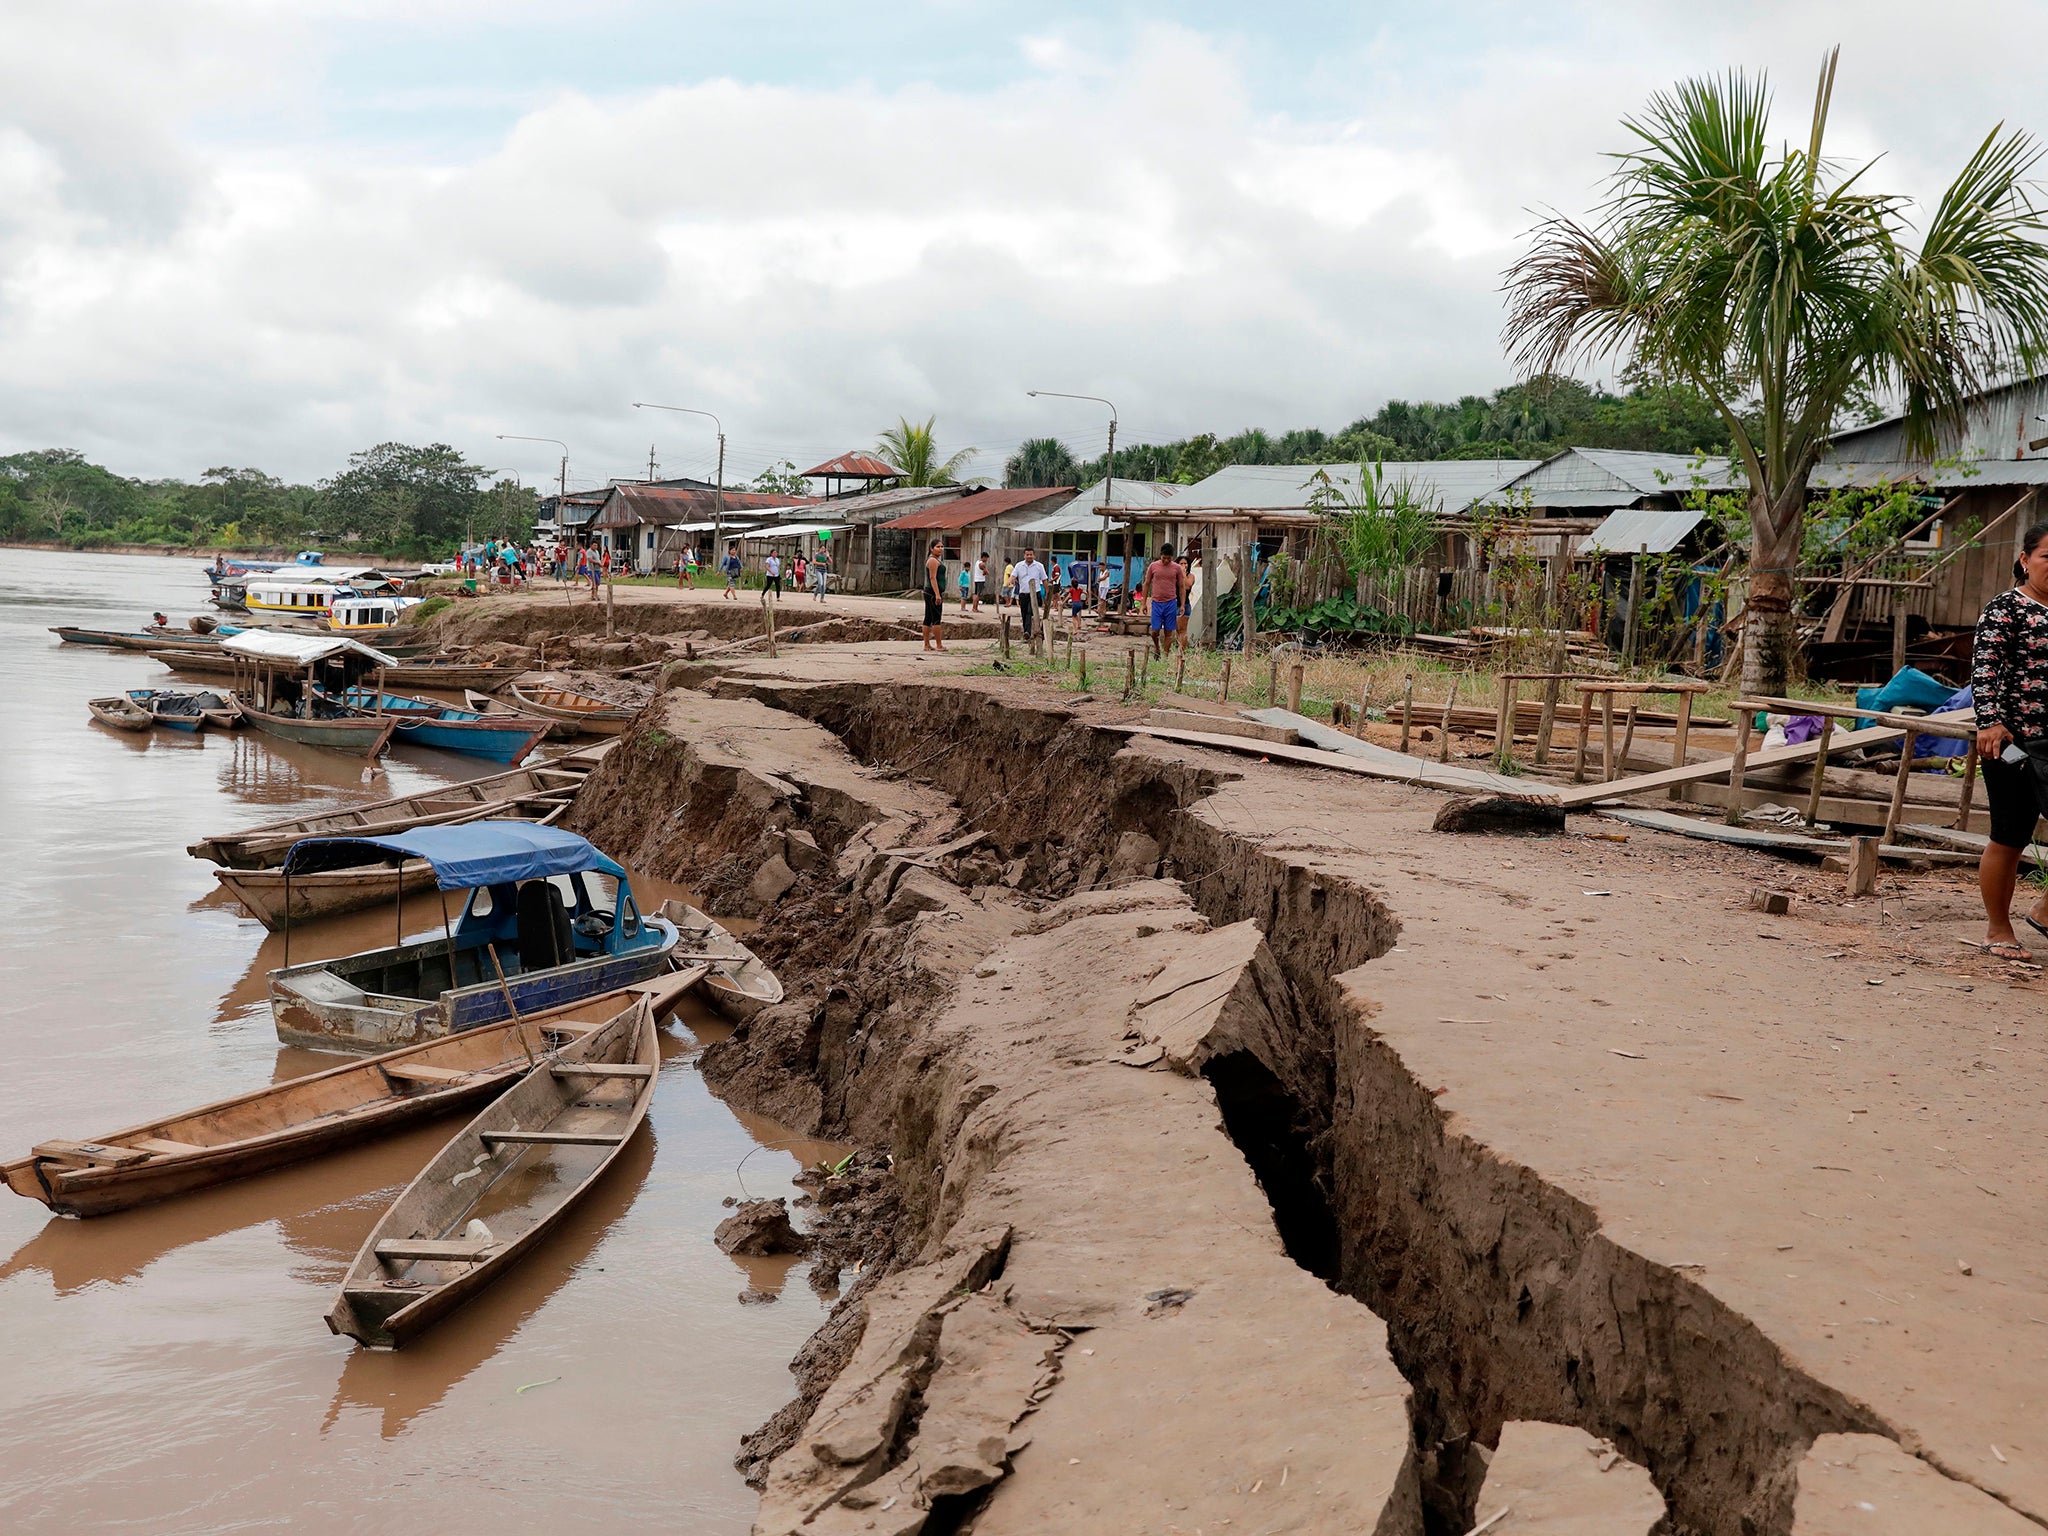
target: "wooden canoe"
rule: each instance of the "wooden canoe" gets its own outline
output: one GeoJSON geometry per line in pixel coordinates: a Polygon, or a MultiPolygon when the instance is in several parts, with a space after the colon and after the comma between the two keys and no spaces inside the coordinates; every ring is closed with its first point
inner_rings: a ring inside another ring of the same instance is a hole
{"type": "Polygon", "coordinates": [[[372,758],[384,752],[399,722],[386,716],[346,715],[308,718],[272,713],[241,699],[239,703],[242,718],[259,731],[293,742],[325,748],[350,755],[372,758]]]}
{"type": "Polygon", "coordinates": [[[433,867],[422,860],[408,860],[403,866],[371,865],[294,876],[289,882],[289,913],[286,908],[287,880],[277,868],[253,870],[216,869],[215,878],[251,916],[275,933],[285,926],[287,915],[294,926],[315,919],[391,904],[402,890],[406,895],[435,888],[433,867]]]}
{"type": "Polygon", "coordinates": [[[703,964],[710,968],[702,989],[706,1000],[722,1016],[737,1024],[782,1001],[785,992],[777,976],[744,944],[708,914],[682,901],[664,901],[659,913],[675,924],[679,933],[674,962],[680,965],[703,964]]]}
{"type": "Polygon", "coordinates": [[[522,666],[488,666],[419,660],[383,669],[381,676],[385,686],[428,687],[457,692],[470,688],[489,690],[502,686],[530,669],[522,666]]]}
{"type": "MultiPolygon", "coordinates": [[[[468,709],[488,717],[501,717],[507,719],[528,719],[533,717],[525,716],[491,695],[465,688],[464,695],[468,709]]],[[[573,722],[549,719],[544,722],[548,727],[548,739],[570,739],[579,733],[573,722]]]]}
{"type": "Polygon", "coordinates": [[[292,844],[306,837],[355,834],[382,835],[427,825],[440,825],[488,817],[539,820],[559,810],[583,783],[590,760],[574,755],[540,765],[524,767],[337,811],[283,819],[228,833],[210,835],[187,847],[188,854],[234,868],[267,868],[281,863],[292,844]]]}
{"type": "Polygon", "coordinates": [[[540,1062],[457,1134],[396,1200],[363,1243],[326,1319],[331,1330],[377,1348],[398,1348],[475,1295],[538,1246],[551,1226],[595,1184],[646,1119],[660,1064],[658,1033],[645,1000],[540,1062]]]}
{"type": "Polygon", "coordinates": [[[88,700],[87,708],[95,720],[114,729],[132,732],[149,731],[156,723],[150,711],[124,696],[88,700]]]}
{"type": "MultiPolygon", "coordinates": [[[[493,1093],[567,1039],[593,1027],[530,1016],[381,1054],[203,1106],[195,1110],[84,1141],[54,1140],[41,1143],[27,1157],[0,1166],[0,1175],[14,1191],[68,1215],[93,1216],[182,1194],[329,1152],[431,1116],[470,1106],[493,1093]]],[[[620,1014],[645,1012],[644,998],[617,999],[620,1014]]]]}
{"type": "Polygon", "coordinates": [[[579,734],[613,736],[623,733],[638,711],[638,707],[613,705],[597,698],[560,688],[543,688],[529,691],[508,683],[505,690],[521,713],[572,725],[579,734]]]}

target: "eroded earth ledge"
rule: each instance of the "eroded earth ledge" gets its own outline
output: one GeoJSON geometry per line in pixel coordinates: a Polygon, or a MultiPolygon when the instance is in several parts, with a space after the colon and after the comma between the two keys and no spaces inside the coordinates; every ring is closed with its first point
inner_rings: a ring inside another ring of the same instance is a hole
{"type": "MultiPolygon", "coordinates": [[[[1863,1297],[1873,1278],[1917,1295],[1942,1278],[1901,1273],[1924,1183],[1835,1183],[1819,1169],[1874,1165],[1869,1129],[1771,1113],[1812,1031],[1730,978],[1670,957],[1738,951],[1745,920],[1665,866],[1605,844],[1517,863],[1517,842],[1430,834],[1434,795],[1132,738],[1097,711],[1030,698],[1001,679],[842,680],[823,658],[743,666],[659,697],[578,801],[576,827],[631,861],[766,921],[755,943],[783,975],[790,998],[705,1053],[705,1073],[728,1098],[892,1156],[895,1213],[829,1323],[798,1360],[799,1398],[749,1442],[741,1461],[763,1486],[759,1531],[1462,1531],[1474,1520],[1492,1451],[1517,1420],[1572,1426],[1648,1471],[1675,1532],[1750,1533],[1853,1529],[1819,1513],[1848,1486],[1839,1447],[1890,1446],[1924,1477],[1890,1476],[1886,1495],[1926,1530],[2035,1528],[2048,1510],[2048,1445],[2027,1446],[2041,1388],[2026,1309],[2048,1316],[2000,1213],[1946,1217],[2002,1282],[1932,1318],[1863,1297]],[[1581,914],[1594,889],[1615,902],[1597,939],[1581,914]],[[1909,1327],[1926,1349],[1873,1346],[1876,1329],[1909,1327]],[[1769,1277],[1792,1266],[1812,1282],[1790,1290],[1769,1277]]],[[[1885,1081],[1887,1042],[1855,1065],[1858,1094],[1885,1081]]]]}

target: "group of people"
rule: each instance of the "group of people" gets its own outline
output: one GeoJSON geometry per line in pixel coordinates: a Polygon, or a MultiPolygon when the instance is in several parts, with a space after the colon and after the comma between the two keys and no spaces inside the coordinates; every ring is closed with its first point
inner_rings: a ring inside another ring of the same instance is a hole
{"type": "MultiPolygon", "coordinates": [[[[1044,616],[1046,605],[1060,595],[1063,577],[1055,556],[1051,568],[1039,560],[1036,548],[1026,547],[1019,560],[1003,568],[999,589],[990,591],[992,565],[985,553],[960,562],[957,575],[958,602],[963,612],[978,613],[984,600],[1006,607],[1014,600],[1018,607],[1027,644],[1044,616]]],[[[1177,557],[1169,542],[1147,566],[1139,587],[1149,605],[1149,630],[1154,657],[1186,645],[1194,578],[1189,557],[1177,557]]],[[[922,584],[924,649],[944,651],[941,630],[947,587],[944,542],[935,539],[929,546],[922,584]]],[[[1105,572],[1101,564],[1084,555],[1069,562],[1064,573],[1064,595],[1074,619],[1097,601],[1097,586],[1105,572]]]]}
{"type": "MultiPolygon", "coordinates": [[[[785,576],[790,584],[789,591],[800,593],[808,587],[819,605],[825,602],[831,574],[830,554],[821,547],[815,555],[807,556],[800,550],[785,563],[781,556],[772,550],[763,558],[764,599],[779,599],[784,591],[785,576]]],[[[719,561],[719,569],[725,580],[723,600],[736,600],[745,568],[738,543],[731,543],[719,561]]],[[[677,582],[679,587],[693,588],[700,567],[695,549],[688,547],[678,559],[677,582]]]]}

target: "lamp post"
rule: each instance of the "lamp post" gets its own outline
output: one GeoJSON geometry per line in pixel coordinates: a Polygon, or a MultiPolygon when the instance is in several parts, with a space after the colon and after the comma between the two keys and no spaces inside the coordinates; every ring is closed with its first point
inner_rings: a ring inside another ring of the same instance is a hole
{"type": "MultiPolygon", "coordinates": [[[[1103,500],[1103,516],[1107,518],[1113,487],[1114,444],[1118,421],[1117,409],[1113,402],[1103,397],[1042,390],[1027,390],[1027,396],[1034,398],[1044,397],[1074,399],[1104,404],[1109,410],[1108,451],[1105,461],[1105,482],[1103,500]]],[[[1121,556],[1124,563],[1121,609],[1128,613],[1130,605],[1131,579],[1127,531],[1120,527],[1121,556]]]]}
{"type": "Polygon", "coordinates": [[[649,408],[685,414],[695,414],[712,420],[716,429],[717,465],[715,476],[715,557],[722,562],[725,552],[723,530],[723,464],[725,449],[725,437],[720,420],[715,414],[707,410],[646,402],[632,402],[635,409],[649,408]]]}

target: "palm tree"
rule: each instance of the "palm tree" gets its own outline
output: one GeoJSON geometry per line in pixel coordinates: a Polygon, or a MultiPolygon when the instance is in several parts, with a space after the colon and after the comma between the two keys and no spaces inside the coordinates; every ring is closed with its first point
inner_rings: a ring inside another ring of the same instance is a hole
{"type": "Polygon", "coordinates": [[[1683,381],[1705,394],[1726,426],[1746,488],[1751,563],[1742,681],[1749,692],[1781,693],[1798,660],[1793,586],[1810,474],[1850,404],[1860,397],[1898,399],[1920,452],[1961,424],[1970,396],[2048,351],[2048,254],[2034,236],[2045,226],[2024,182],[2040,156],[2031,137],[1994,127],[1938,202],[1916,252],[1906,243],[1906,199],[1862,188],[1867,166],[1849,173],[1822,154],[1838,50],[1824,60],[1806,145],[1769,150],[1767,81],[1737,73],[1687,81],[1623,124],[1637,142],[1618,154],[1608,199],[1586,223],[1555,215],[1536,228],[1531,249],[1509,269],[1506,345],[1527,375],[1550,373],[1571,358],[1626,357],[1653,380],[1683,381]]]}
{"type": "Polygon", "coordinates": [[[1080,484],[1081,469],[1070,449],[1057,438],[1042,437],[1026,440],[1005,463],[1005,486],[1013,488],[1073,486],[1080,484]]]}
{"type": "Polygon", "coordinates": [[[886,460],[903,471],[902,484],[913,488],[957,484],[959,473],[975,454],[974,448],[963,448],[942,461],[938,458],[934,433],[935,419],[934,415],[920,425],[914,425],[904,418],[880,435],[877,452],[886,460]]]}

